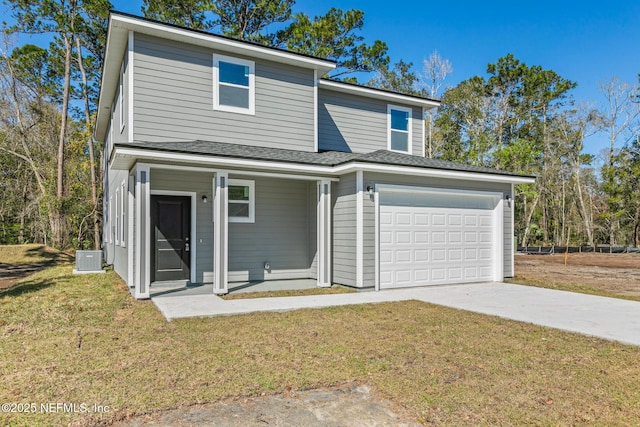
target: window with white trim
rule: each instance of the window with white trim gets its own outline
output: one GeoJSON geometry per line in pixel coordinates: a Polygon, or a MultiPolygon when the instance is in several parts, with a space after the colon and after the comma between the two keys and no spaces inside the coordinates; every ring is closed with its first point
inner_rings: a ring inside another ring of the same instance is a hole
{"type": "Polygon", "coordinates": [[[109,243],[113,243],[114,228],[113,219],[112,212],[113,214],[113,196],[109,196],[108,211],[108,221],[107,221],[109,225],[109,243]]]}
{"type": "Polygon", "coordinates": [[[388,149],[392,151],[411,154],[411,143],[412,139],[411,130],[412,112],[411,108],[389,105],[387,106],[388,129],[388,149]]]}
{"type": "Polygon", "coordinates": [[[228,218],[229,222],[248,223],[255,223],[255,185],[253,180],[248,180],[230,179],[228,187],[228,218]]]}
{"type": "Polygon", "coordinates": [[[121,228],[120,217],[119,207],[120,199],[120,190],[116,188],[115,195],[115,215],[114,219],[115,223],[115,232],[114,230],[115,238],[115,244],[118,245],[120,244],[120,226],[121,228]]]}
{"type": "Polygon", "coordinates": [[[126,230],[125,226],[126,210],[125,206],[126,196],[127,193],[125,189],[125,181],[121,182],[120,198],[121,196],[120,205],[120,243],[122,247],[126,247],[126,230]]]}
{"type": "Polygon", "coordinates": [[[213,89],[214,109],[219,110],[247,114],[255,114],[255,63],[251,61],[215,54],[213,56],[213,89]]]}

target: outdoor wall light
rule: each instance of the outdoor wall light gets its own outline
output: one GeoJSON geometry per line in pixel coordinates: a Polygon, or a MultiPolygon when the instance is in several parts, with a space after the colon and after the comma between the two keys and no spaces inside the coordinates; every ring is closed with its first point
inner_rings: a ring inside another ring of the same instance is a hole
{"type": "Polygon", "coordinates": [[[375,202],[374,189],[374,187],[372,186],[367,186],[366,191],[367,189],[367,193],[368,191],[370,201],[375,202]]]}
{"type": "Polygon", "coordinates": [[[208,198],[207,195],[202,195],[201,200],[202,198],[202,202],[206,204],[208,202],[208,198]]]}
{"type": "Polygon", "coordinates": [[[507,194],[506,196],[505,194],[505,200],[508,202],[512,201],[511,200],[511,196],[507,194]]]}

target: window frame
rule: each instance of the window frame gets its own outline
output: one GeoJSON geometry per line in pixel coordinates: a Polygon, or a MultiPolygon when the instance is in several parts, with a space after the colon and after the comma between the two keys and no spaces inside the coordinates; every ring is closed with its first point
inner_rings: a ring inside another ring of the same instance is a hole
{"type": "Polygon", "coordinates": [[[231,216],[227,210],[228,218],[228,222],[233,223],[255,223],[255,180],[237,179],[228,179],[228,188],[232,186],[245,186],[249,187],[249,200],[247,201],[236,200],[234,201],[228,196],[227,204],[236,203],[248,204],[249,210],[249,216],[245,217],[231,216]]]}
{"type": "Polygon", "coordinates": [[[118,246],[120,245],[120,214],[119,210],[120,196],[120,192],[119,188],[116,188],[115,193],[115,203],[114,210],[115,208],[114,227],[115,225],[114,235],[115,245],[118,246]]]}
{"type": "Polygon", "coordinates": [[[411,107],[407,107],[389,104],[387,106],[387,148],[389,151],[406,154],[412,154],[412,132],[413,112],[411,107]],[[392,129],[392,121],[391,114],[392,110],[402,111],[403,112],[408,113],[408,126],[407,131],[400,130],[396,129],[392,129]],[[407,151],[401,150],[392,149],[392,131],[401,132],[407,134],[407,151]]]}
{"type": "Polygon", "coordinates": [[[213,108],[214,110],[231,112],[250,115],[255,115],[255,62],[250,60],[243,59],[217,54],[213,54],[213,108]],[[220,82],[219,75],[219,66],[220,62],[224,62],[249,67],[248,86],[231,84],[230,83],[220,82]],[[221,104],[219,97],[220,91],[219,89],[220,85],[231,87],[244,88],[248,89],[248,108],[245,108],[221,104]]]}
{"type": "Polygon", "coordinates": [[[108,243],[111,244],[113,243],[114,226],[113,221],[113,197],[112,194],[109,198],[108,207],[108,221],[107,219],[109,237],[108,239],[108,243]]]}
{"type": "Polygon", "coordinates": [[[126,196],[127,192],[125,188],[125,181],[121,182],[120,195],[120,216],[121,214],[120,222],[120,244],[122,248],[126,247],[126,230],[125,226],[126,212],[126,204],[125,206],[126,196]]]}

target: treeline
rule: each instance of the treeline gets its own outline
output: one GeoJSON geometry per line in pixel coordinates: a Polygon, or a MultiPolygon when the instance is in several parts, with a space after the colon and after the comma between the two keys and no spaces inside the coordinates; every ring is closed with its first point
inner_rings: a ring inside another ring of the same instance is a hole
{"type": "MultiPolygon", "coordinates": [[[[599,109],[573,104],[570,91],[577,85],[548,70],[524,64],[510,54],[487,66],[486,76],[476,76],[440,93],[452,65],[434,52],[425,60],[422,72],[413,72],[413,64],[402,61],[392,64],[384,40],[366,44],[360,33],[365,20],[363,11],[331,8],[324,15],[312,17],[291,11],[295,0],[189,0],[178,2],[167,0],[143,0],[142,14],[150,18],[334,60],[339,66],[327,77],[355,81],[352,73],[370,73],[364,84],[394,91],[442,98],[442,108],[426,117],[426,151],[429,156],[538,176],[537,183],[516,188],[516,231],[518,244],[610,244],[639,245],[640,209],[640,143],[638,139],[637,87],[612,80],[601,87],[609,104],[599,109]],[[607,136],[610,146],[599,160],[583,152],[584,139],[598,131],[607,136]]],[[[15,0],[6,2],[16,23],[4,29],[0,62],[0,243],[42,242],[57,247],[96,248],[100,247],[102,208],[101,146],[92,137],[110,2],[105,0],[15,0]],[[47,46],[11,45],[16,33],[49,34],[51,42],[47,46]]]]}
{"type": "Polygon", "coordinates": [[[576,105],[571,96],[571,90],[576,87],[576,83],[563,78],[553,71],[537,66],[527,66],[510,54],[487,66],[487,75],[474,77],[446,90],[433,125],[435,155],[446,159],[536,176],[535,184],[516,186],[515,230],[518,244],[566,245],[606,243],[612,245],[640,246],[640,158],[638,84],[630,85],[614,79],[599,85],[607,104],[599,108],[589,105],[576,105]],[[598,133],[608,141],[608,147],[597,157],[584,152],[585,138],[598,133]]]}

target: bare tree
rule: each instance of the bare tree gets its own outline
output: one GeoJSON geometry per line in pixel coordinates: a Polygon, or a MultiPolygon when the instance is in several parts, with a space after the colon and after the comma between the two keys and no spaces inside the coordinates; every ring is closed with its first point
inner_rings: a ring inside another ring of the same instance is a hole
{"type": "MultiPolygon", "coordinates": [[[[452,66],[448,59],[443,59],[437,51],[433,51],[423,62],[423,71],[420,76],[422,81],[422,85],[427,91],[431,98],[439,98],[446,76],[453,71],[452,66]]],[[[434,146],[434,123],[435,111],[432,109],[427,112],[425,124],[427,129],[426,142],[426,154],[428,158],[433,158],[437,152],[434,146]]]]}
{"type": "Polygon", "coordinates": [[[605,100],[605,104],[598,113],[597,118],[600,131],[606,134],[609,144],[608,154],[603,171],[604,190],[607,194],[609,211],[606,216],[608,223],[609,244],[613,246],[616,242],[616,236],[620,213],[617,199],[615,196],[616,186],[613,173],[615,168],[616,146],[622,136],[628,133],[636,134],[639,128],[640,106],[638,100],[639,86],[621,82],[615,77],[599,85],[605,100]]]}

